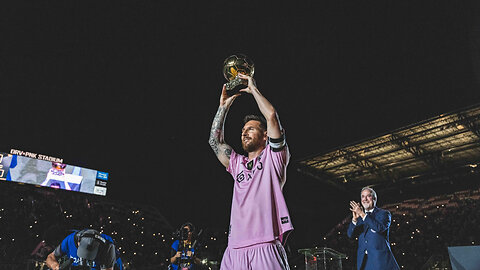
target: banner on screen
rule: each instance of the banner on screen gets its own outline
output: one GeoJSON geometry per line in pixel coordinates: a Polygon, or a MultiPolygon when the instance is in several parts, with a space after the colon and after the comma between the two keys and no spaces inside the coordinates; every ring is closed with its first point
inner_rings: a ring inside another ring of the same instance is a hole
{"type": "Polygon", "coordinates": [[[105,196],[107,191],[108,173],[53,161],[32,158],[24,156],[8,154],[0,151],[0,180],[7,181],[17,182],[73,191],[93,194],[105,196]]]}

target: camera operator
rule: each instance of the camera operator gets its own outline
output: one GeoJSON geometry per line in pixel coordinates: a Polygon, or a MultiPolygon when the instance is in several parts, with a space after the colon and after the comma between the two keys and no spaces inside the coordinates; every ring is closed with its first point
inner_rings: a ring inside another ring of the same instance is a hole
{"type": "Polygon", "coordinates": [[[192,269],[198,269],[194,264],[200,265],[201,261],[195,255],[195,247],[196,241],[193,241],[193,237],[195,230],[194,226],[191,222],[187,222],[181,226],[179,230],[176,232],[176,236],[178,239],[173,242],[172,246],[170,262],[169,269],[175,270],[192,269]]]}
{"type": "Polygon", "coordinates": [[[101,234],[97,231],[92,229],[84,229],[84,230],[73,232],[64,239],[61,244],[57,246],[55,250],[47,256],[46,263],[48,267],[54,270],[59,270],[60,266],[58,261],[61,257],[66,256],[73,261],[71,269],[98,269],[113,270],[115,263],[119,270],[123,269],[121,260],[116,258],[115,246],[111,237],[105,234],[101,234]]]}

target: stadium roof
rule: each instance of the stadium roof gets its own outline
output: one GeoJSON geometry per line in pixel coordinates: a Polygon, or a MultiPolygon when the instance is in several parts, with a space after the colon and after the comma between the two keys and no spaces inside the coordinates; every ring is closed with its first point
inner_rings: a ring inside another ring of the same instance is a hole
{"type": "Polygon", "coordinates": [[[429,183],[457,175],[463,175],[477,172],[480,168],[480,104],[475,105],[455,112],[445,114],[372,138],[357,143],[305,158],[297,161],[298,171],[324,182],[345,190],[348,190],[368,185],[386,188],[397,183],[429,183]]]}

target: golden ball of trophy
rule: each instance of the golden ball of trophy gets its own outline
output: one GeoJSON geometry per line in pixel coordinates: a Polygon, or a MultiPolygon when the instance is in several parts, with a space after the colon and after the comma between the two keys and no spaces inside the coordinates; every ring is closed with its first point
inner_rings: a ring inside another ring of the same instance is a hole
{"type": "Polygon", "coordinates": [[[224,60],[223,67],[223,76],[227,79],[226,88],[227,91],[234,92],[238,91],[242,86],[248,83],[244,80],[240,79],[237,75],[240,73],[245,74],[243,75],[253,76],[254,72],[254,65],[253,61],[246,56],[241,54],[233,55],[228,57],[224,60]]]}

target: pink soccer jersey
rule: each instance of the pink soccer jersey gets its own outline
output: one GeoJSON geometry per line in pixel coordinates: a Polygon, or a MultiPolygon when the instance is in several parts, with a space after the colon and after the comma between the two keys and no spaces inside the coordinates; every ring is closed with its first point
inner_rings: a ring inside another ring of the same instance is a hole
{"type": "Polygon", "coordinates": [[[240,155],[233,151],[230,158],[230,162],[227,171],[234,177],[234,189],[232,202],[230,226],[229,239],[228,245],[232,248],[239,248],[261,243],[270,242],[277,239],[281,241],[286,237],[286,233],[294,229],[293,228],[282,191],[283,186],[286,180],[286,169],[290,156],[287,145],[281,151],[275,152],[268,144],[261,154],[253,160],[249,161],[247,157],[240,155]]]}

